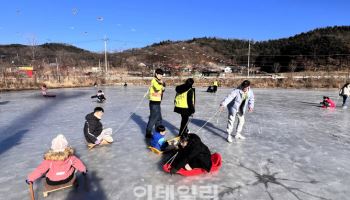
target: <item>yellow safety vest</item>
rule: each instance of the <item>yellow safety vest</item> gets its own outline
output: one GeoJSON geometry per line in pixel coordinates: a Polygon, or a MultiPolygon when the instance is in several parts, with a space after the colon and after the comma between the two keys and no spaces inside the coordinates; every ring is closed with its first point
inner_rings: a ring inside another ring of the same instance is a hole
{"type": "MultiPolygon", "coordinates": [[[[188,92],[192,89],[192,88],[188,90],[186,92],[179,94],[178,92],[175,97],[175,107],[182,108],[188,108],[187,97],[188,92]]],[[[193,105],[194,103],[194,92],[192,97],[193,105]]]]}
{"type": "Polygon", "coordinates": [[[151,86],[149,88],[149,96],[148,96],[150,101],[158,101],[160,102],[162,97],[162,93],[164,88],[163,85],[159,84],[155,78],[151,80],[151,86]]]}
{"type": "Polygon", "coordinates": [[[213,84],[213,86],[218,86],[218,81],[214,81],[213,84]]]}

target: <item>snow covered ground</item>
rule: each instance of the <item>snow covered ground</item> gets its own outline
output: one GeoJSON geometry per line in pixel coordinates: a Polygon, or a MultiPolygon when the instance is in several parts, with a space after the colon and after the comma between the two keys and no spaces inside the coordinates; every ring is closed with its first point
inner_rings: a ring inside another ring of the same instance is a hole
{"type": "MultiPolygon", "coordinates": [[[[325,94],[337,100],[337,91],[333,90],[312,91],[308,90],[255,89],[256,101],[255,111],[247,116],[243,134],[248,138],[244,141],[235,141],[231,144],[227,143],[225,134],[227,112],[221,113],[214,117],[220,102],[231,90],[219,88],[218,94],[205,93],[205,88],[197,88],[196,114],[190,125],[190,131],[197,131],[209,118],[213,119],[198,134],[213,152],[220,152],[223,158],[223,168],[217,173],[188,178],[177,175],[171,176],[161,171],[161,163],[167,158],[151,153],[147,148],[144,134],[149,112],[147,99],[143,101],[140,107],[127,123],[115,135],[116,142],[108,147],[99,147],[88,152],[83,135],[84,116],[98,105],[89,98],[96,92],[96,88],[69,89],[49,90],[57,94],[57,98],[43,98],[38,91],[1,93],[0,107],[0,200],[16,200],[29,199],[28,187],[25,183],[26,176],[41,162],[44,152],[50,148],[51,140],[59,133],[63,133],[89,170],[87,178],[79,175],[80,186],[76,190],[70,189],[49,194],[46,200],[121,199],[125,200],[144,199],[202,199],[287,200],[348,199],[350,195],[350,137],[349,133],[350,111],[338,108],[334,111],[321,109],[317,106],[325,94]]],[[[147,89],[146,87],[103,87],[108,101],[102,105],[106,111],[102,121],[105,126],[117,130],[136,108],[147,89]]],[[[167,137],[171,138],[177,133],[181,117],[173,111],[174,88],[167,88],[162,105],[164,124],[169,131],[167,137]]],[[[36,199],[42,199],[42,180],[35,183],[36,199]]]]}

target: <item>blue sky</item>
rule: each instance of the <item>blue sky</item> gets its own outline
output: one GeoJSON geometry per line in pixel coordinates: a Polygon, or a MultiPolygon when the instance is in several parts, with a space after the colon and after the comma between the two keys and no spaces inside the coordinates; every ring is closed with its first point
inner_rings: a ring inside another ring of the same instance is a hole
{"type": "Polygon", "coordinates": [[[34,40],[39,44],[47,42],[59,42],[68,43],[92,51],[102,51],[104,47],[103,39],[105,35],[109,38],[108,51],[116,51],[136,47],[141,47],[164,40],[182,40],[205,36],[212,37],[262,40],[275,39],[287,37],[321,27],[339,25],[350,25],[350,0],[344,0],[260,0],[248,0],[244,1],[228,0],[131,0],[124,1],[98,0],[10,0],[2,0],[0,10],[0,44],[9,44],[13,43],[28,44],[34,40]]]}

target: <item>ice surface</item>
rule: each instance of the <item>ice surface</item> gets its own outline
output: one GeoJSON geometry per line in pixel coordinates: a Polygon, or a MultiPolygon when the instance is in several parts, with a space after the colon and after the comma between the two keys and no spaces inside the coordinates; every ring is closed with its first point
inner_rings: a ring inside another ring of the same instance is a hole
{"type": "MultiPolygon", "coordinates": [[[[80,187],[76,190],[70,189],[49,194],[46,200],[127,199],[232,199],[253,200],[335,199],[344,200],[350,197],[350,140],[349,129],[350,111],[338,108],[334,111],[318,108],[324,94],[336,100],[339,106],[341,102],[335,90],[295,90],[273,89],[255,89],[256,105],[254,112],[247,115],[243,133],[248,138],[244,141],[235,141],[231,144],[226,142],[226,124],[227,112],[221,113],[213,117],[221,101],[231,90],[219,88],[217,95],[204,92],[206,88],[197,88],[196,114],[189,127],[191,131],[197,131],[209,118],[213,119],[198,134],[213,152],[221,152],[223,159],[223,168],[217,173],[193,177],[171,176],[161,171],[161,163],[167,158],[151,153],[146,147],[144,135],[149,112],[147,99],[143,101],[140,107],[127,123],[115,135],[116,142],[110,146],[87,150],[83,134],[84,117],[98,104],[89,99],[96,92],[96,88],[69,89],[50,90],[58,95],[57,98],[42,98],[39,91],[1,93],[0,107],[0,199],[7,200],[11,199],[16,200],[29,199],[28,188],[24,181],[26,177],[42,160],[43,155],[49,148],[53,137],[59,133],[63,133],[90,171],[86,179],[79,174],[80,187]]],[[[115,130],[119,128],[136,108],[147,89],[146,87],[103,87],[108,101],[101,105],[105,108],[104,125],[115,130]]],[[[181,117],[173,111],[174,88],[167,88],[162,105],[162,111],[165,125],[169,131],[167,137],[171,138],[177,133],[181,117]]],[[[37,199],[44,199],[42,195],[42,180],[35,182],[35,192],[37,199]]]]}

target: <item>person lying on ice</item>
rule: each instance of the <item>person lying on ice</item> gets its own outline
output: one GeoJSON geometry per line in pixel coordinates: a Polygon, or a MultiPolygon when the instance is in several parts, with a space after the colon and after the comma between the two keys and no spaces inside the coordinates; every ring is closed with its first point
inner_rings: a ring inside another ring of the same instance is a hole
{"type": "Polygon", "coordinates": [[[111,128],[103,129],[102,123],[100,121],[104,113],[104,109],[100,107],[96,107],[92,113],[86,115],[85,119],[86,119],[84,127],[84,135],[86,139],[86,140],[89,144],[93,144],[97,145],[102,144],[108,144],[113,142],[112,134],[112,130],[111,128]]]}
{"type": "Polygon", "coordinates": [[[324,95],[323,100],[324,101],[320,102],[322,108],[335,108],[336,106],[335,102],[328,97],[326,95],[325,97],[324,95]]]}
{"type": "Polygon", "coordinates": [[[211,155],[210,151],[206,145],[202,143],[201,139],[195,134],[191,133],[186,135],[182,135],[180,139],[180,143],[178,153],[173,162],[171,163],[170,168],[170,172],[171,174],[175,174],[179,169],[183,168],[187,170],[191,170],[195,168],[201,168],[207,171],[208,172],[210,172],[212,166],[211,155]]]}
{"type": "Polygon", "coordinates": [[[98,90],[98,93],[95,95],[90,97],[93,98],[97,98],[99,102],[102,102],[106,100],[106,99],[103,92],[101,91],[103,90],[98,90]]]}
{"type": "Polygon", "coordinates": [[[58,134],[52,141],[51,149],[44,154],[44,160],[33,172],[29,174],[26,181],[28,184],[32,183],[36,180],[41,177],[45,174],[46,178],[47,185],[59,185],[64,184],[70,182],[74,178],[75,170],[77,170],[81,172],[85,175],[87,171],[86,167],[80,159],[75,156],[73,148],[68,146],[68,143],[64,135],[58,134]]]}
{"type": "Polygon", "coordinates": [[[254,107],[254,96],[253,92],[250,88],[250,81],[246,80],[244,80],[239,87],[235,89],[224,99],[220,105],[220,109],[222,112],[224,108],[227,107],[229,115],[228,116],[228,120],[227,131],[228,135],[227,140],[230,144],[232,142],[232,138],[231,134],[232,134],[234,128],[234,124],[236,116],[238,117],[238,124],[235,137],[237,139],[245,139],[245,137],[241,135],[241,134],[245,120],[244,115],[248,107],[248,112],[252,112],[254,107]]]}

